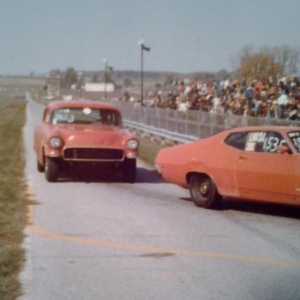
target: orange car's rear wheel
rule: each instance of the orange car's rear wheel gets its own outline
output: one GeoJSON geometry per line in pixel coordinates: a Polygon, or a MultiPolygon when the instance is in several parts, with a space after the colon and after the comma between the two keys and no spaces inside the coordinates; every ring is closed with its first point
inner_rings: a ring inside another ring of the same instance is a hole
{"type": "Polygon", "coordinates": [[[190,178],[189,183],[190,194],[193,201],[196,206],[206,208],[216,208],[220,203],[221,198],[219,194],[218,193],[216,186],[211,178],[205,175],[196,174],[192,174],[190,178]]]}

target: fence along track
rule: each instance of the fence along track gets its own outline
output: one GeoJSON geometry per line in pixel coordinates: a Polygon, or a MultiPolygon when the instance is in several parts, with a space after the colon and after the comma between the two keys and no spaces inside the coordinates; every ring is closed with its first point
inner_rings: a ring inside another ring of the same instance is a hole
{"type": "Polygon", "coordinates": [[[147,133],[151,135],[160,137],[163,140],[169,140],[178,143],[184,143],[207,137],[227,129],[248,126],[258,126],[262,125],[267,126],[300,126],[300,122],[281,119],[252,117],[247,117],[230,114],[219,115],[207,112],[189,110],[185,112],[169,109],[165,109],[154,107],[147,107],[128,102],[119,102],[113,102],[121,110],[123,117],[125,126],[132,129],[147,133]]]}

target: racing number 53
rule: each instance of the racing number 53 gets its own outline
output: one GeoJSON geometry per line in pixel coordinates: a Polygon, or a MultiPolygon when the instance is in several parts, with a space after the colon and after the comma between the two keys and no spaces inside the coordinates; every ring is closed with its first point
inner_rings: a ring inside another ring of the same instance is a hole
{"type": "Polygon", "coordinates": [[[263,150],[269,152],[276,152],[278,147],[280,144],[280,139],[277,137],[269,137],[265,138],[263,146],[263,150]]]}

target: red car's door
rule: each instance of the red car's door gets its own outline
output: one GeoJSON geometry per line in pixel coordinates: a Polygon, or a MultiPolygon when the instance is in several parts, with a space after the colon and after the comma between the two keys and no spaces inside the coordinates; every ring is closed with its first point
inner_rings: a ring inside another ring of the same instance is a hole
{"type": "Polygon", "coordinates": [[[295,174],[296,156],[291,154],[284,154],[276,153],[278,145],[282,142],[282,138],[279,133],[269,132],[250,132],[246,144],[245,150],[238,157],[236,165],[236,176],[239,194],[241,198],[246,198],[250,199],[282,203],[295,203],[295,174]]]}

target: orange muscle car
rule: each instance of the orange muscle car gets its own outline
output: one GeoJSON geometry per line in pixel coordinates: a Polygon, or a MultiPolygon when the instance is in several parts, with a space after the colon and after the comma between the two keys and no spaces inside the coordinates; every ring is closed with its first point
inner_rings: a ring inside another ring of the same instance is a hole
{"type": "Polygon", "coordinates": [[[92,101],[79,100],[81,101],[56,101],[52,102],[46,106],[41,124],[36,126],[34,134],[34,148],[37,158],[37,170],[45,173],[46,180],[50,182],[54,182],[58,180],[61,170],[67,167],[76,166],[91,168],[97,168],[102,172],[114,170],[121,173],[124,181],[132,183],[135,179],[136,173],[136,160],[138,153],[138,141],[136,137],[122,127],[122,119],[120,111],[113,105],[92,101]]]}
{"type": "Polygon", "coordinates": [[[196,206],[207,208],[217,207],[223,197],[296,205],[300,205],[300,127],[268,126],[260,126],[256,127],[246,127],[227,130],[210,137],[197,141],[162,149],[156,156],[156,169],[166,181],[177,184],[190,190],[191,197],[196,206]]]}

